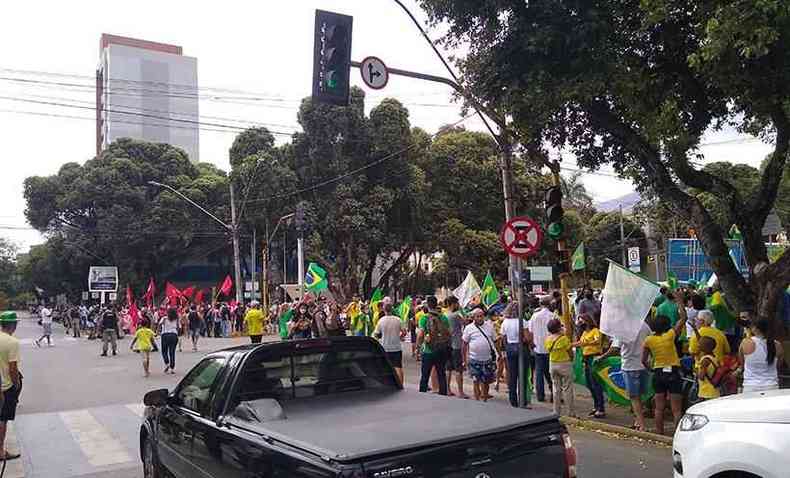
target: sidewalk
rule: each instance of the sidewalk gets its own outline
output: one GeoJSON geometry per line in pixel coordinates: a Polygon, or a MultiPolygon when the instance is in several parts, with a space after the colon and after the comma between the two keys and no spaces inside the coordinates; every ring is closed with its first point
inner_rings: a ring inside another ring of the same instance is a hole
{"type": "MultiPolygon", "coordinates": [[[[593,409],[592,397],[586,387],[575,385],[574,405],[576,414],[580,419],[574,419],[570,417],[563,417],[563,421],[567,424],[600,430],[613,433],[625,434],[649,440],[671,443],[671,437],[663,437],[651,432],[645,433],[637,432],[632,429],[634,419],[630,409],[611,403],[607,403],[606,417],[602,419],[587,418],[587,413],[593,409]]],[[[403,355],[405,382],[407,388],[416,389],[418,385],[420,376],[420,364],[411,355],[411,344],[406,341],[403,345],[403,355]]],[[[495,397],[489,401],[509,405],[508,390],[507,383],[503,381],[500,385],[500,390],[496,391],[492,383],[489,393],[495,397]]],[[[473,382],[467,371],[464,377],[464,392],[473,398],[473,382]]],[[[549,410],[553,408],[551,402],[536,402],[533,393],[531,407],[549,410]]],[[[653,430],[653,419],[645,418],[649,432],[653,430]]],[[[454,378],[449,384],[450,390],[455,391],[456,386],[454,378]]],[[[564,407],[563,412],[567,414],[567,407],[564,407]]],[[[670,423],[668,429],[672,429],[670,423]]]]}

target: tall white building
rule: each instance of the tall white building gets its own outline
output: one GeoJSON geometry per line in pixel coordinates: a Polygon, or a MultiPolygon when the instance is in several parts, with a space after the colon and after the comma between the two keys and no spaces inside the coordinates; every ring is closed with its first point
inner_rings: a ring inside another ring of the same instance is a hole
{"type": "Polygon", "coordinates": [[[152,142],[159,142],[182,148],[193,162],[199,162],[199,152],[197,58],[183,56],[182,47],[107,34],[103,34],[101,38],[99,66],[96,73],[96,81],[97,155],[113,141],[125,137],[152,142]]]}

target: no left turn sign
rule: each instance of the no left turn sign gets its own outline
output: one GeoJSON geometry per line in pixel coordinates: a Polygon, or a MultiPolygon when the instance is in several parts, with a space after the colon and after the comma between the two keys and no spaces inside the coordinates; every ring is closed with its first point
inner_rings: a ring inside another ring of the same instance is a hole
{"type": "Polygon", "coordinates": [[[500,234],[500,240],[506,252],[510,255],[520,257],[527,257],[537,253],[542,243],[543,237],[543,233],[538,224],[530,218],[525,216],[513,218],[504,225],[500,234]]]}
{"type": "Polygon", "coordinates": [[[382,89],[388,84],[389,73],[386,66],[382,60],[373,56],[365,58],[361,63],[360,66],[361,75],[364,83],[369,87],[373,89],[382,89]]]}

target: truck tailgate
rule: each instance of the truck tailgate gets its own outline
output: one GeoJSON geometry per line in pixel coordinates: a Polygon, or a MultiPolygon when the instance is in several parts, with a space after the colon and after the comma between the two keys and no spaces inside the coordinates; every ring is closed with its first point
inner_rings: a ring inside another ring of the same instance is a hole
{"type": "Polygon", "coordinates": [[[534,425],[529,425],[519,430],[476,437],[458,442],[429,447],[409,452],[392,454],[364,462],[364,476],[371,478],[420,477],[455,477],[462,478],[479,477],[502,478],[516,477],[543,478],[562,478],[566,476],[566,459],[562,439],[563,427],[555,421],[534,425]]]}

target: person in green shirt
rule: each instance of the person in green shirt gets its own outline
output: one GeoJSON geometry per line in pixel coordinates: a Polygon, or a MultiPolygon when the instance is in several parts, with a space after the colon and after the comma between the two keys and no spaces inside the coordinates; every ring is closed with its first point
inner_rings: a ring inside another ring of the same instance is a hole
{"type": "Polygon", "coordinates": [[[665,296],[665,300],[658,306],[656,312],[656,316],[660,316],[662,315],[670,319],[671,324],[672,328],[679,320],[679,316],[677,306],[675,302],[674,295],[676,293],[681,293],[679,292],[667,292],[665,296]]]}
{"type": "Polygon", "coordinates": [[[448,318],[438,310],[438,299],[434,296],[429,296],[427,300],[428,312],[419,319],[417,334],[417,342],[422,354],[419,392],[427,392],[431,372],[435,367],[439,386],[439,395],[448,395],[446,366],[450,351],[450,330],[448,318]]]}

